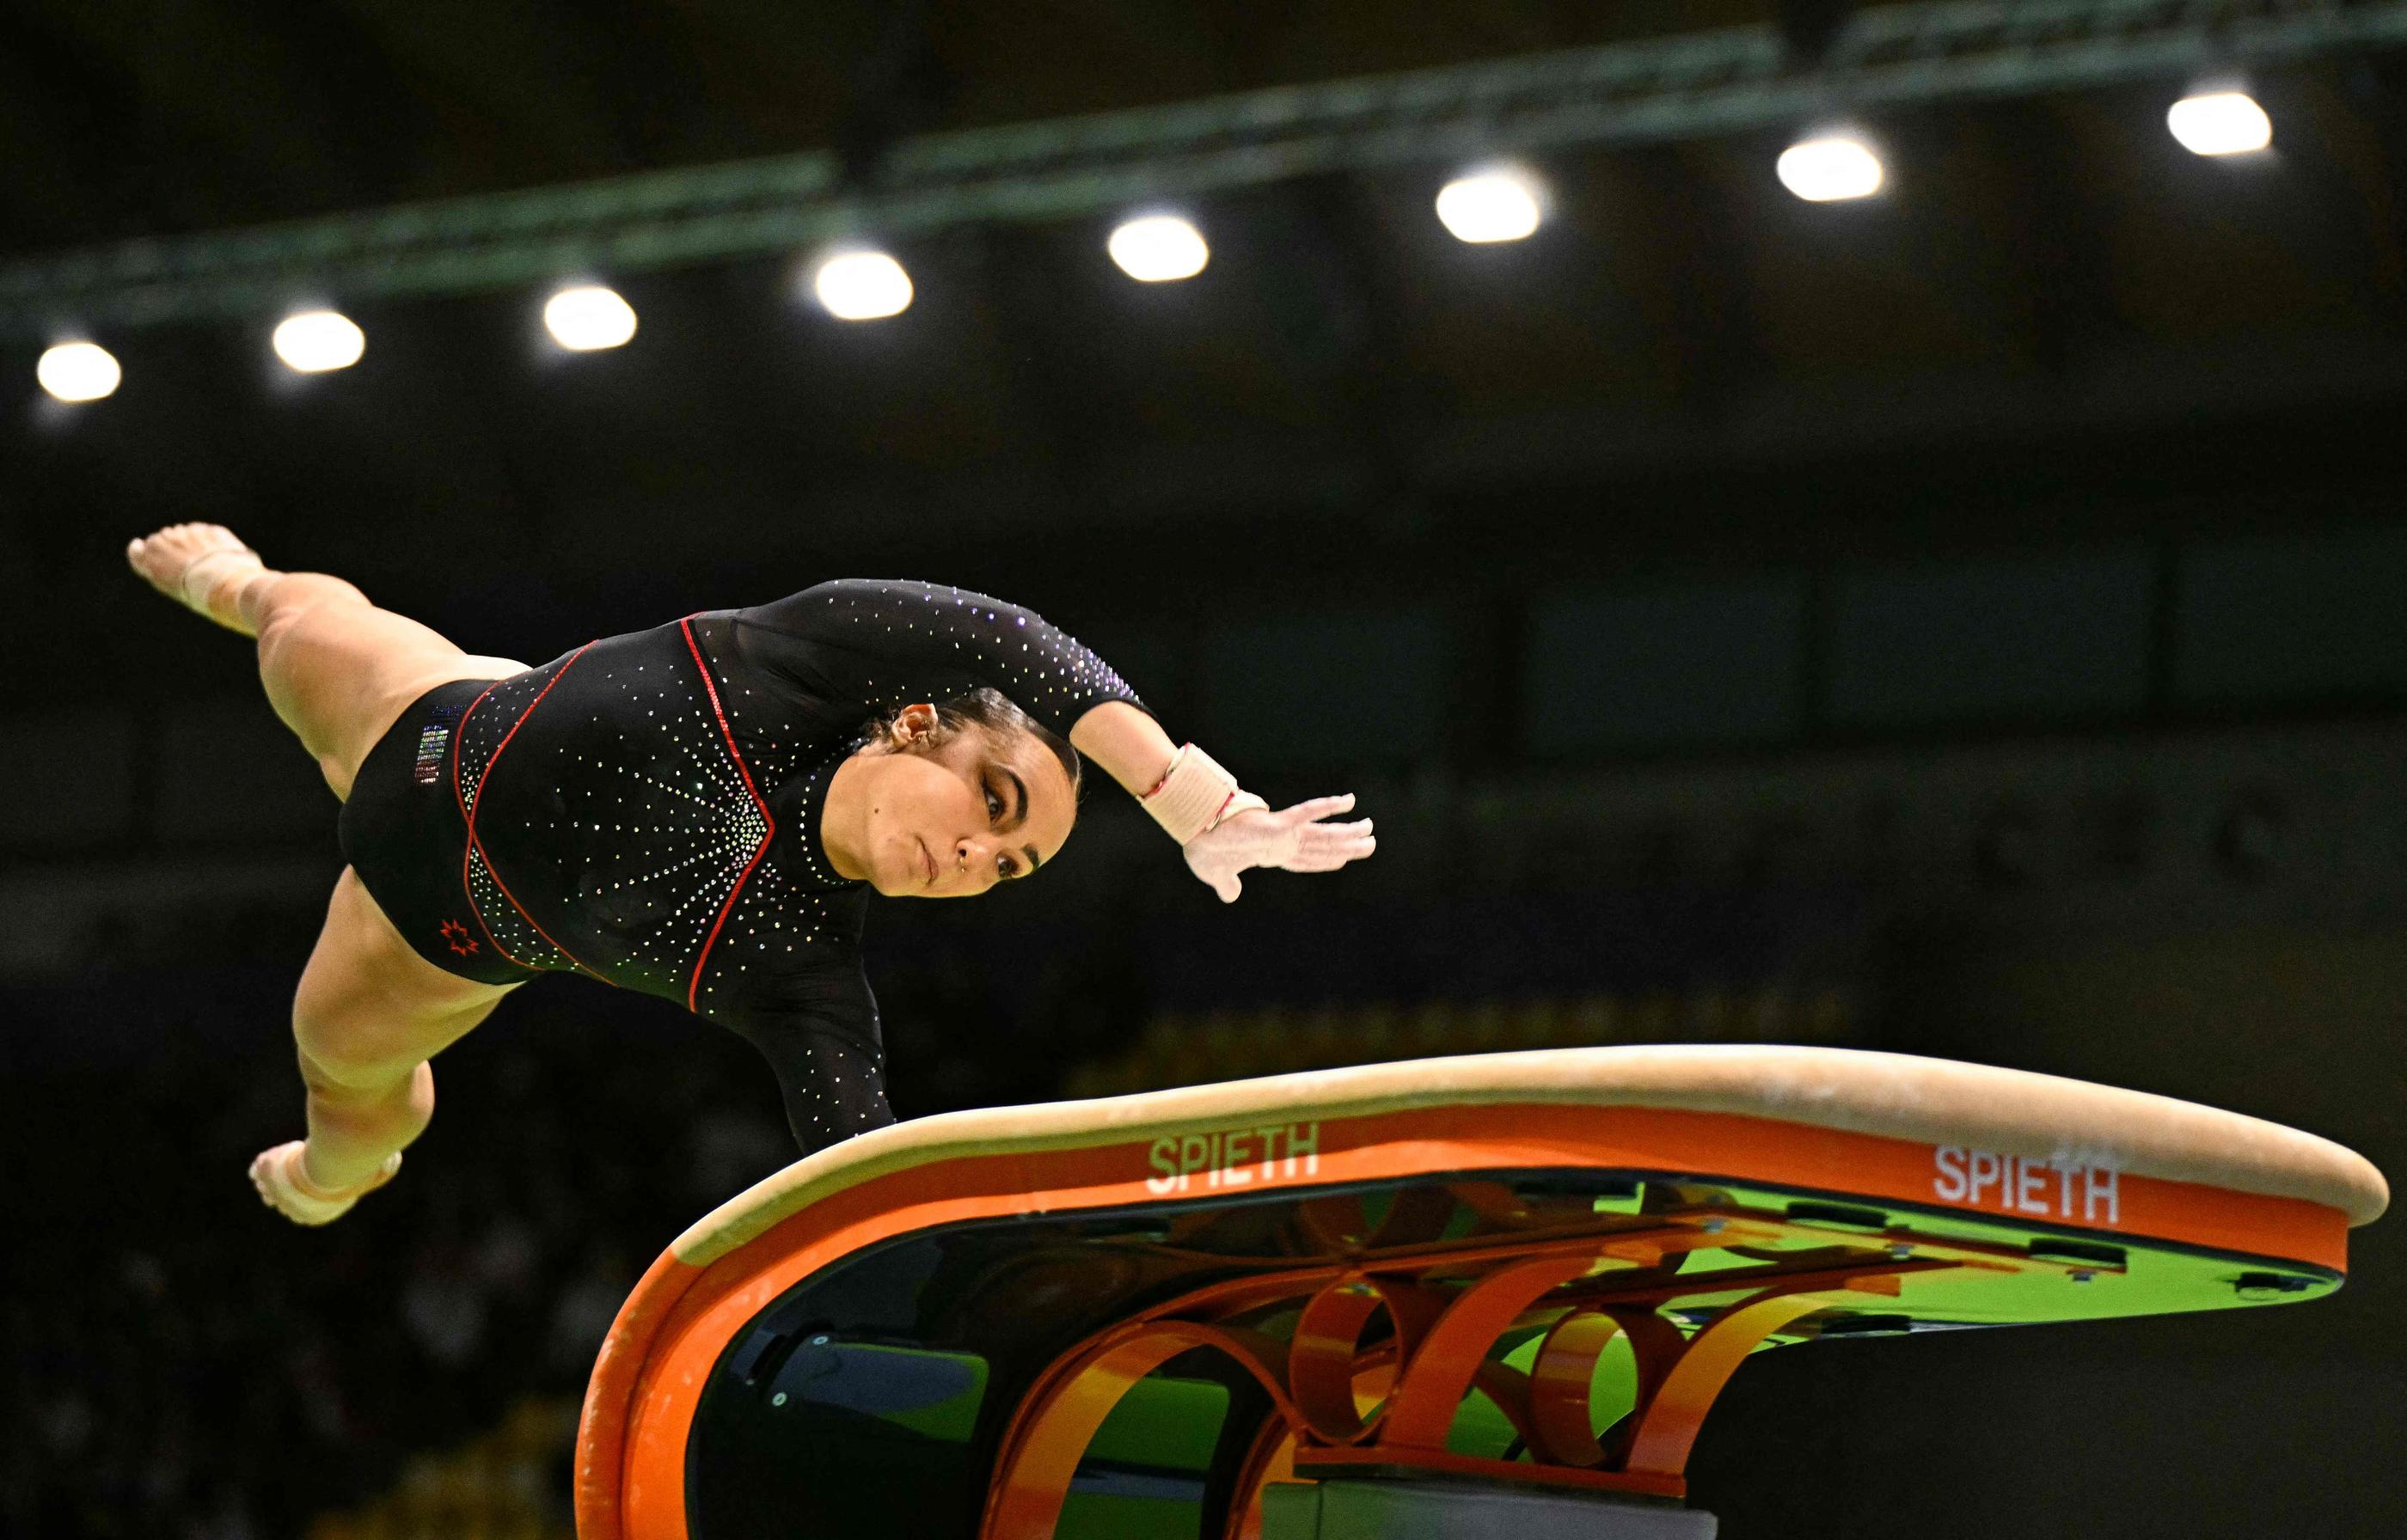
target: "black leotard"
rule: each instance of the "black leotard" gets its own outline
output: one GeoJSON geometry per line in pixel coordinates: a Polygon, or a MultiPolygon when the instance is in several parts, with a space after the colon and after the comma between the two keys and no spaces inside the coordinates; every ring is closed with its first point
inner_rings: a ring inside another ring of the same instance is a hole
{"type": "Polygon", "coordinates": [[[1142,701],[1099,657],[1032,612],[976,593],[915,582],[845,579],[752,608],[707,612],[653,629],[602,639],[510,679],[443,686],[411,706],[363,767],[342,821],[345,849],[372,894],[423,956],[452,972],[502,983],[565,970],[671,999],[745,1036],[775,1067],[795,1137],[806,1151],[892,1121],[883,1095],[878,1018],[858,952],[866,885],[836,877],[819,841],[819,821],[833,769],[863,742],[864,724],[911,702],[946,700],[987,685],[1063,736],[1085,711],[1105,700],[1142,701]]]}

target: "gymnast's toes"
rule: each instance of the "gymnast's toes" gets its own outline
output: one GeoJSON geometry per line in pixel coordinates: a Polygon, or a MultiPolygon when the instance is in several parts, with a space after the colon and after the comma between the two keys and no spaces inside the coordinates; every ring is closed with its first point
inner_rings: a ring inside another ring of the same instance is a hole
{"type": "Polygon", "coordinates": [[[174,524],[130,542],[126,549],[128,563],[157,590],[212,621],[249,635],[253,633],[238,614],[235,596],[243,582],[264,570],[260,557],[229,530],[217,524],[174,524]]]}

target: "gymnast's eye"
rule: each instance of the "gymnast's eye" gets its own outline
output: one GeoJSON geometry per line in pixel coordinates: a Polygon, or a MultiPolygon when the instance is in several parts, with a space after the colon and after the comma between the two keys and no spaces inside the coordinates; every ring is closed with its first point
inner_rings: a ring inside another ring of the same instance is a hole
{"type": "Polygon", "coordinates": [[[982,783],[990,819],[999,820],[1004,802],[993,784],[990,781],[982,783]]]}
{"type": "Polygon", "coordinates": [[[998,869],[1001,879],[1005,881],[1014,880],[1020,875],[1017,863],[1006,855],[998,855],[998,869]]]}

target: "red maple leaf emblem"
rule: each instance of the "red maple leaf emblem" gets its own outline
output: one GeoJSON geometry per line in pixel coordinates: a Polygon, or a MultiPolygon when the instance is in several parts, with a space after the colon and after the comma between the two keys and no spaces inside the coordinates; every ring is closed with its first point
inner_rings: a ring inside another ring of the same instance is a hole
{"type": "Polygon", "coordinates": [[[467,926],[454,920],[447,919],[441,923],[440,933],[454,954],[465,956],[476,953],[478,949],[478,943],[470,938],[467,926]]]}

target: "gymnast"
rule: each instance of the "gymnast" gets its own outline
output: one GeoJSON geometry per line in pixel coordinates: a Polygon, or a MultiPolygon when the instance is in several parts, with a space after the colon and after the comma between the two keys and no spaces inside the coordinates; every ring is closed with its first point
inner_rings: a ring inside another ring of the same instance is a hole
{"type": "Polygon", "coordinates": [[[1075,820],[1082,753],[1139,798],[1223,902],[1236,899],[1245,869],[1329,871],[1373,853],[1372,821],[1323,822],[1352,808],[1350,793],[1272,811],[1193,743],[1175,745],[1132,689],[1093,654],[1033,613],[981,594],[912,581],[830,581],[762,606],[702,612],[651,629],[599,639],[540,667],[470,654],[333,575],[274,571],[223,526],[185,523],[129,543],[128,562],[168,598],[256,641],[264,692],[343,802],[337,828],[346,862],[295,995],[292,1022],[306,1099],[306,1137],[263,1151],[249,1168],[262,1200],[299,1224],[325,1224],[392,1178],[434,1107],[431,1058],[483,1021],[504,996],[544,972],[577,972],[677,1002],[747,1039],[773,1067],[793,1136],[805,1152],[895,1121],[884,1095],[880,1024],[858,948],[866,897],[967,897],[1033,877],[1061,851],[1075,820]]]}

